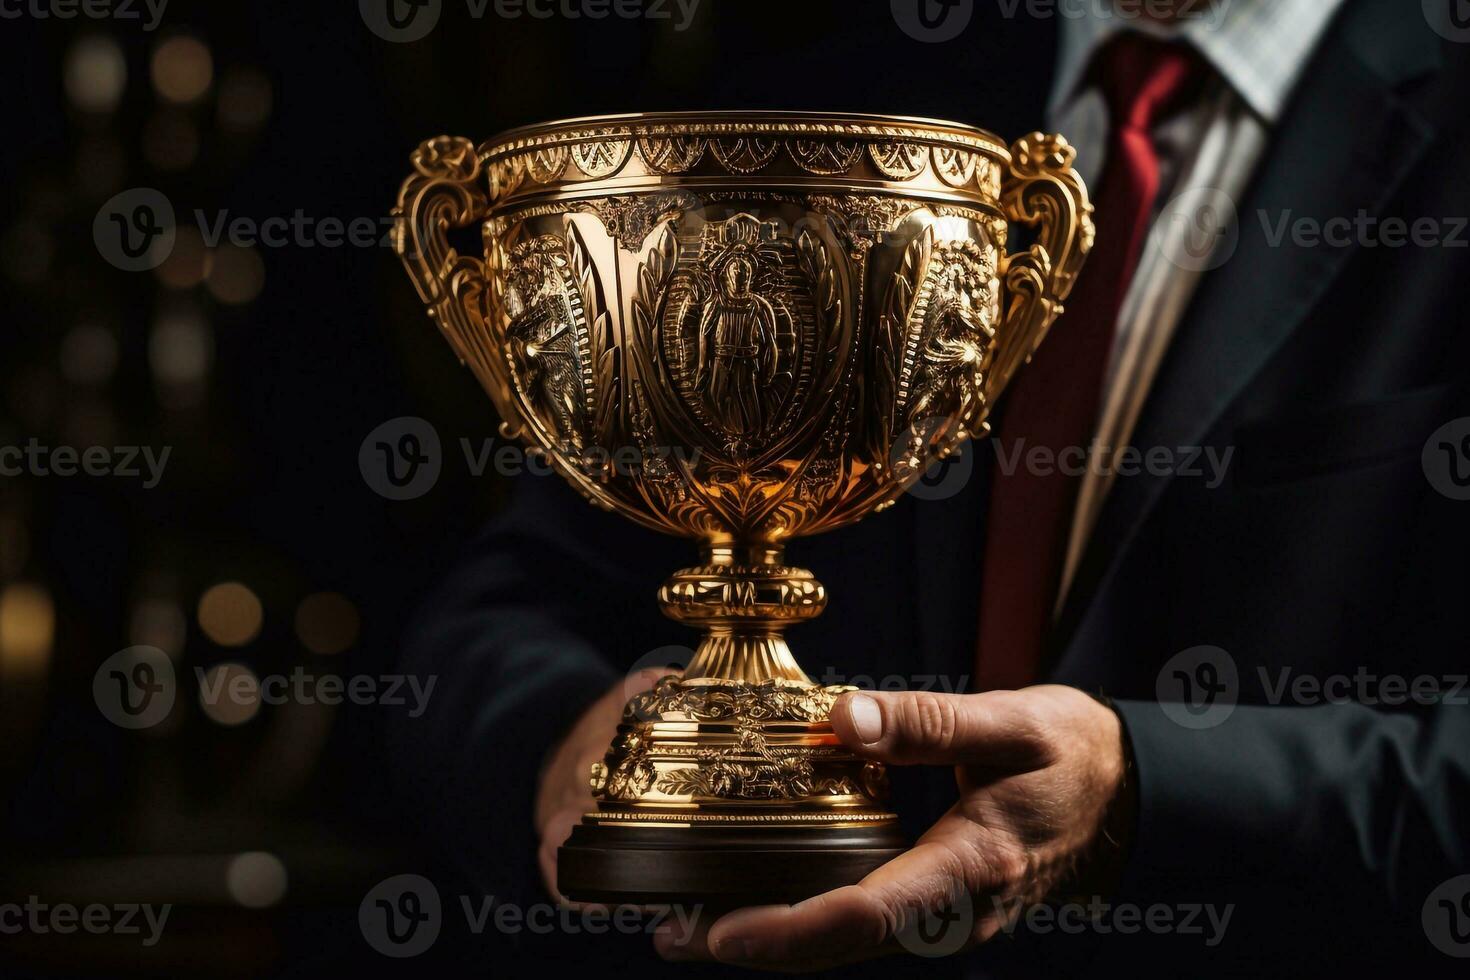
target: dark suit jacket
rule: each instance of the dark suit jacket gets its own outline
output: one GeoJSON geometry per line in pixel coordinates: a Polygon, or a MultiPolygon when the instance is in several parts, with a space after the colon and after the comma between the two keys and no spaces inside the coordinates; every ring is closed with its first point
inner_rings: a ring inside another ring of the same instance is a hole
{"type": "MultiPolygon", "coordinates": [[[[1470,870],[1470,706],[1457,704],[1320,704],[1279,690],[1282,678],[1370,675],[1347,694],[1384,694],[1372,676],[1453,678],[1469,672],[1470,506],[1437,492],[1420,455],[1435,429],[1470,412],[1468,235],[1453,219],[1470,214],[1470,48],[1432,32],[1415,2],[1350,0],[1312,61],[1240,209],[1237,253],[1207,276],[1173,343],[1133,440],[1138,447],[1234,447],[1227,478],[1216,488],[1188,475],[1119,477],[1063,613],[1045,677],[1115,698],[1131,740],[1142,804],[1121,902],[1234,905],[1223,943],[1183,935],[1017,935],[952,963],[885,964],[882,972],[967,970],[1038,976],[1061,966],[1138,976],[1275,975],[1311,966],[1381,961],[1447,973],[1458,964],[1432,947],[1420,915],[1437,885],[1470,870]],[[1459,243],[1434,248],[1272,243],[1280,218],[1435,218],[1459,243]],[[1158,703],[1182,692],[1170,658],[1203,644],[1227,651],[1237,679],[1220,700],[1238,702],[1224,722],[1198,729],[1178,724],[1158,703]]],[[[394,772],[429,831],[473,887],[516,901],[538,901],[530,809],[537,770],[550,744],[628,666],[663,644],[692,644],[693,637],[657,615],[652,593],[669,571],[692,562],[692,550],[586,506],[554,478],[524,478],[511,505],[439,591],[406,644],[405,670],[440,676],[429,714],[394,726],[394,772]]],[[[826,616],[790,636],[808,674],[962,684],[973,668],[985,508],[995,453],[985,443],[970,449],[963,490],[942,500],[907,500],[851,529],[794,544],[789,558],[816,571],[833,597],[826,616]]],[[[911,833],[918,834],[955,796],[949,771],[898,772],[894,796],[911,833]]],[[[582,951],[600,970],[631,971],[645,943],[558,939],[558,955],[582,951]]]]}

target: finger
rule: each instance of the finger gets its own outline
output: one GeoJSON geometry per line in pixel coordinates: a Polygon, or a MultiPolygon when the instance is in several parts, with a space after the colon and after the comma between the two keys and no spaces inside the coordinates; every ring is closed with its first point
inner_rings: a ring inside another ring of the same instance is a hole
{"type": "Polygon", "coordinates": [[[839,966],[902,950],[901,933],[924,913],[948,906],[962,888],[967,895],[990,887],[991,871],[974,859],[974,849],[965,842],[974,825],[952,813],[941,820],[913,849],[878,869],[857,884],[831,891],[791,906],[766,906],[739,910],[718,920],[708,931],[708,950],[721,962],[743,966],[785,970],[813,970],[839,966]]]}
{"type": "Polygon", "coordinates": [[[1019,767],[1038,765],[1043,759],[1046,747],[1043,731],[1026,693],[999,691],[980,694],[962,695],[927,692],[863,692],[844,694],[837,700],[830,715],[833,728],[846,745],[864,756],[895,764],[972,765],[1019,767]]]}
{"type": "Polygon", "coordinates": [[[559,847],[566,842],[572,830],[580,821],[585,809],[581,807],[564,808],[552,815],[542,833],[538,853],[538,859],[544,883],[548,891],[557,902],[566,902],[565,898],[557,889],[557,852],[559,847]]]}
{"type": "Polygon", "coordinates": [[[717,917],[704,913],[702,906],[694,906],[691,915],[687,912],[682,916],[680,907],[674,907],[670,916],[654,931],[654,947],[660,957],[669,962],[714,961],[714,957],[708,946],[708,933],[717,917]]]}

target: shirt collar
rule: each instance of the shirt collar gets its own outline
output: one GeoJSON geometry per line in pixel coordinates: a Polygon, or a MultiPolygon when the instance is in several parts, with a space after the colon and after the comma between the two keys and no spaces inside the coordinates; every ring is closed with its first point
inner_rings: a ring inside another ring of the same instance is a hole
{"type": "Polygon", "coordinates": [[[1118,32],[1134,30],[1160,38],[1182,40],[1200,53],[1253,111],[1269,124],[1276,122],[1313,49],[1323,35],[1344,0],[1203,0],[1194,5],[1199,11],[1172,24],[1163,24],[1135,14],[1107,13],[1107,0],[1080,4],[1062,23],[1059,65],[1049,104],[1053,117],[1067,110],[1086,90],[1083,81],[1097,51],[1118,32]]]}

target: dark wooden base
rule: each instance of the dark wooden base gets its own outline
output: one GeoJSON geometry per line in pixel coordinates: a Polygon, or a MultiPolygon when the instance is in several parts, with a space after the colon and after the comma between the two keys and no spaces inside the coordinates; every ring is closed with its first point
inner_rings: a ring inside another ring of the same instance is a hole
{"type": "Polygon", "coordinates": [[[622,905],[701,904],[732,907],[753,904],[792,903],[854,882],[901,854],[908,847],[895,821],[850,827],[743,828],[739,827],[646,827],[582,823],[558,852],[558,889],[572,901],[622,905]]]}

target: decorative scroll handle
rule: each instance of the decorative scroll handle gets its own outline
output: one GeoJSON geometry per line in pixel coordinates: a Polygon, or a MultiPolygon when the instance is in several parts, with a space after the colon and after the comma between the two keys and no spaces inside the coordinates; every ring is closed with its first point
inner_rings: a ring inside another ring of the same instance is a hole
{"type": "Polygon", "coordinates": [[[1009,222],[1036,228],[1036,240],[1027,250],[1007,256],[1000,271],[1006,295],[1002,336],[1020,338],[1000,345],[1006,356],[996,362],[987,381],[986,404],[992,403],[1009,383],[1016,370],[1033,354],[1058,316],[1095,239],[1092,209],[1085,186],[1073,168],[1075,150],[1062,136],[1035,132],[1016,141],[1011,148],[1012,162],[1002,188],[1001,202],[1009,222]]]}
{"type": "Polygon", "coordinates": [[[482,164],[472,141],[461,137],[439,136],[422,142],[410,157],[414,171],[403,184],[393,211],[393,245],[421,299],[462,362],[473,370],[490,395],[503,421],[502,430],[509,438],[517,435],[521,427],[505,362],[500,352],[486,349],[484,341],[486,270],[482,257],[461,255],[448,243],[448,230],[476,225],[487,217],[489,201],[482,179],[482,164]]]}

